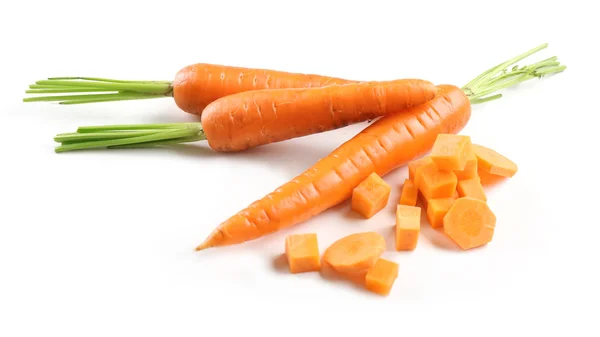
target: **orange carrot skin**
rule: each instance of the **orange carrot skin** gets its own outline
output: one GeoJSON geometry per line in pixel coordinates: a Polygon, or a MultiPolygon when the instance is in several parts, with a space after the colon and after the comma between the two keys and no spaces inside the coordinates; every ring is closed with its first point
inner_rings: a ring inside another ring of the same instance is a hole
{"type": "Polygon", "coordinates": [[[326,157],[322,158],[312,167],[259,200],[254,202],[219,225],[197,249],[237,244],[256,239],[281,229],[303,222],[349,198],[353,189],[373,171],[382,176],[414,159],[423,155],[430,150],[438,134],[443,133],[457,133],[467,124],[471,114],[471,106],[467,97],[460,88],[452,85],[439,85],[437,97],[423,105],[411,108],[402,113],[388,114],[373,123],[351,139],[345,142],[326,157]]]}
{"type": "Polygon", "coordinates": [[[435,97],[437,89],[431,82],[418,79],[402,79],[393,81],[367,82],[311,88],[268,89],[248,91],[228,96],[215,100],[205,108],[201,118],[203,127],[209,146],[217,151],[224,152],[241,151],[253,147],[335,129],[376,118],[389,113],[393,113],[425,103],[435,97]]]}
{"type": "Polygon", "coordinates": [[[355,81],[319,75],[295,73],[264,69],[258,69],[201,63],[186,66],[177,72],[173,82],[173,95],[176,105],[184,111],[192,114],[201,115],[204,109],[210,102],[225,96],[251,90],[275,88],[303,88],[320,87],[325,85],[355,83],[355,81]]]}

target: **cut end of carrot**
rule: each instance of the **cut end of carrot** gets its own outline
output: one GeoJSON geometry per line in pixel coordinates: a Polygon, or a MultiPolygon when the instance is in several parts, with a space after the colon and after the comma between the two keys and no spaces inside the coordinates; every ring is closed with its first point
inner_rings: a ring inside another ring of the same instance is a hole
{"type": "Polygon", "coordinates": [[[487,203],[481,200],[469,197],[464,197],[456,200],[448,211],[443,220],[443,225],[444,231],[461,249],[465,250],[474,248],[485,245],[491,241],[494,234],[496,223],[496,217],[487,204],[487,203]]]}
{"type": "Polygon", "coordinates": [[[384,296],[389,295],[394,283],[398,276],[399,266],[397,263],[386,259],[380,258],[367,273],[365,279],[365,288],[373,293],[384,296]]]}
{"type": "Polygon", "coordinates": [[[373,216],[386,206],[391,192],[391,186],[384,181],[380,176],[373,172],[353,190],[351,205],[352,209],[366,218],[370,218],[373,216]]]}
{"type": "Polygon", "coordinates": [[[346,274],[359,274],[367,272],[385,251],[386,245],[384,237],[380,234],[376,232],[359,232],[344,237],[331,244],[326,250],[323,255],[323,261],[333,268],[335,271],[346,274]]]}
{"type": "Polygon", "coordinates": [[[436,139],[429,156],[440,170],[463,170],[472,152],[472,146],[470,137],[468,136],[452,134],[439,134],[436,139]]]}

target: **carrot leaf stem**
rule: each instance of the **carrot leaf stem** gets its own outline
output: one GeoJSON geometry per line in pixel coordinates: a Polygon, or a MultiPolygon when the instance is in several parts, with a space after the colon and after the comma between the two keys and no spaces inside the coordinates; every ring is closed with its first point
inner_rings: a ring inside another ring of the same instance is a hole
{"type": "Polygon", "coordinates": [[[47,95],[34,97],[27,97],[22,100],[25,102],[50,102],[57,101],[61,104],[76,104],[143,99],[170,97],[173,95],[173,90],[172,83],[168,81],[129,81],[90,77],[55,77],[37,81],[33,84],[29,85],[29,90],[26,90],[26,94],[80,93],[87,92],[94,92],[97,94],[86,94],[74,95],[52,96],[47,95]]]}

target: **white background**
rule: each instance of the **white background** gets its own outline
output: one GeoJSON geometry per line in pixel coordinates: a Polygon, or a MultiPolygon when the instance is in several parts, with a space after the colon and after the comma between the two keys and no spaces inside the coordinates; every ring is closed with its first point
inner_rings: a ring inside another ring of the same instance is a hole
{"type": "Polygon", "coordinates": [[[474,336],[566,333],[572,336],[597,336],[598,266],[598,164],[598,93],[597,12],[583,1],[550,2],[546,1],[435,1],[337,3],[322,1],[276,2],[255,1],[134,2],[105,0],[96,2],[40,1],[13,1],[1,6],[0,161],[0,336],[220,336],[256,333],[265,336],[345,334],[394,335],[474,336]],[[488,191],[489,203],[499,219],[493,242],[481,250],[459,252],[446,237],[424,226],[415,252],[394,252],[392,244],[393,210],[407,169],[401,168],[384,177],[394,188],[387,208],[368,221],[352,216],[347,202],[293,228],[247,244],[195,253],[193,249],[222,221],[300,173],[367,125],[363,124],[232,155],[216,154],[202,142],[179,149],[75,152],[55,155],[53,135],[85,125],[194,121],[169,99],[74,106],[21,103],[27,85],[45,77],[82,75],[126,79],[170,80],[185,65],[202,62],[322,74],[361,80],[383,80],[410,76],[461,86],[486,69],[547,41],[550,47],[526,61],[530,63],[555,55],[569,67],[566,72],[506,90],[503,99],[474,107],[472,118],[462,133],[509,156],[520,166],[517,176],[488,191]],[[368,230],[380,231],[390,242],[384,256],[401,264],[399,276],[389,297],[379,297],[340,281],[325,280],[316,273],[292,275],[273,260],[283,252],[286,234],[317,232],[321,250],[345,234],[368,230]]]}

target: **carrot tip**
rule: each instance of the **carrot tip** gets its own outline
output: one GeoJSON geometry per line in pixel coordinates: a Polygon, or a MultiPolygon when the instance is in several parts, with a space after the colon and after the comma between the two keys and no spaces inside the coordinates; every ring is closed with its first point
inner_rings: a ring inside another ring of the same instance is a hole
{"type": "Polygon", "coordinates": [[[207,242],[205,242],[195,248],[195,251],[199,251],[207,249],[212,247],[212,245],[207,242]]]}

